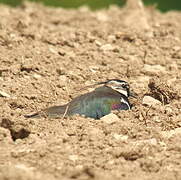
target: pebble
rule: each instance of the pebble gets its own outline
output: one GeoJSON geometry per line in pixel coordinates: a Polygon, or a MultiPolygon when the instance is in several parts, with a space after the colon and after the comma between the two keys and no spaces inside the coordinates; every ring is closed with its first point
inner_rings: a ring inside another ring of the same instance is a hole
{"type": "Polygon", "coordinates": [[[179,46],[175,46],[172,48],[174,51],[178,51],[181,50],[181,47],[179,46]]]}
{"type": "Polygon", "coordinates": [[[104,44],[106,45],[102,45],[100,48],[101,51],[113,51],[115,48],[110,44],[104,44]]]}
{"type": "Polygon", "coordinates": [[[113,137],[117,140],[125,142],[127,141],[128,137],[129,136],[125,135],[115,133],[114,135],[113,133],[113,137]]]}
{"type": "Polygon", "coordinates": [[[142,103],[142,104],[150,106],[161,105],[162,103],[158,100],[150,96],[144,96],[142,103]]]}
{"type": "Polygon", "coordinates": [[[42,77],[41,75],[37,74],[33,74],[33,76],[32,74],[33,78],[38,79],[42,77]]]}
{"type": "Polygon", "coordinates": [[[102,44],[100,41],[96,40],[95,39],[95,44],[100,47],[102,44]]]}
{"type": "Polygon", "coordinates": [[[154,121],[158,123],[162,122],[161,121],[160,117],[158,116],[154,116],[153,118],[153,122],[154,121]]]}
{"type": "Polygon", "coordinates": [[[108,41],[108,42],[112,43],[116,41],[116,36],[114,35],[110,35],[107,37],[108,41]]]}
{"type": "Polygon", "coordinates": [[[49,51],[54,54],[57,54],[57,52],[54,48],[50,47],[49,46],[49,51]]]}
{"type": "Polygon", "coordinates": [[[69,155],[69,160],[71,160],[75,162],[77,159],[78,161],[78,155],[69,155]]]}
{"type": "Polygon", "coordinates": [[[102,117],[101,120],[107,124],[112,124],[118,121],[119,121],[119,120],[118,116],[112,113],[111,113],[107,115],[102,117]]]}
{"type": "Polygon", "coordinates": [[[27,167],[26,165],[22,164],[17,164],[16,163],[15,168],[20,169],[24,171],[28,171],[28,172],[35,169],[34,167],[27,167]]]}
{"type": "Polygon", "coordinates": [[[143,70],[148,73],[152,74],[156,74],[162,72],[163,74],[166,70],[164,66],[158,65],[151,65],[145,64],[143,70]]]}
{"type": "Polygon", "coordinates": [[[131,143],[134,144],[136,146],[137,144],[137,146],[146,144],[150,145],[155,146],[158,144],[157,140],[154,138],[150,138],[152,139],[139,140],[131,143]]]}
{"type": "Polygon", "coordinates": [[[10,98],[10,95],[5,92],[1,91],[0,90],[0,95],[1,97],[5,97],[10,98]]]}

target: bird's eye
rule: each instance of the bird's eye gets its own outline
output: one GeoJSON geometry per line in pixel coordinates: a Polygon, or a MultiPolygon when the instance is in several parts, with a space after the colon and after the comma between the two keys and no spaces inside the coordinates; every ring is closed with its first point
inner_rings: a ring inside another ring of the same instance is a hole
{"type": "Polygon", "coordinates": [[[129,84],[123,84],[122,87],[125,88],[129,88],[128,85],[129,84]]]}

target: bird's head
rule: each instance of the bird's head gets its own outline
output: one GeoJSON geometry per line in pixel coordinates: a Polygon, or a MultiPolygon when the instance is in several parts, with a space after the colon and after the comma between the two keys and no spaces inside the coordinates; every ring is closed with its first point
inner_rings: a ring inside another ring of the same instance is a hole
{"type": "Polygon", "coordinates": [[[128,82],[122,80],[116,79],[112,79],[108,80],[104,82],[100,82],[99,84],[103,84],[108,87],[109,87],[118,92],[126,96],[126,97],[133,96],[131,97],[136,97],[136,94],[135,93],[130,91],[130,87],[128,83],[128,82]]]}

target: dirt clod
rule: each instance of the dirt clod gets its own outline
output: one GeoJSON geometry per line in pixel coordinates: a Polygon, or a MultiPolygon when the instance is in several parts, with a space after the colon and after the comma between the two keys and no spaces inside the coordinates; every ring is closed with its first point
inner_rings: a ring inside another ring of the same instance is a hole
{"type": "Polygon", "coordinates": [[[164,104],[169,104],[172,100],[177,99],[181,98],[180,97],[177,91],[178,90],[173,89],[172,87],[168,86],[166,82],[162,82],[159,80],[154,79],[150,79],[148,86],[150,91],[149,95],[157,99],[163,103],[164,104]]]}

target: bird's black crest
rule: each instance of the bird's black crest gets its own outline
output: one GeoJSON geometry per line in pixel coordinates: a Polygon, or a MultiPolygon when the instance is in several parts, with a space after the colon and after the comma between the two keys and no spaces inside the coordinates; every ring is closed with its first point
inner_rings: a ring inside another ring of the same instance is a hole
{"type": "Polygon", "coordinates": [[[109,79],[109,80],[102,82],[97,83],[100,84],[105,84],[111,81],[116,81],[120,83],[128,83],[126,81],[118,79],[109,79]]]}

